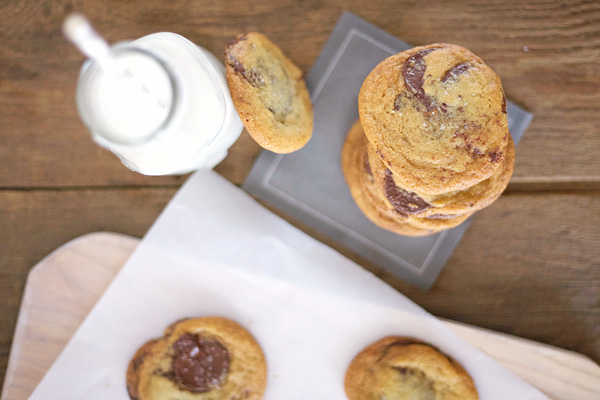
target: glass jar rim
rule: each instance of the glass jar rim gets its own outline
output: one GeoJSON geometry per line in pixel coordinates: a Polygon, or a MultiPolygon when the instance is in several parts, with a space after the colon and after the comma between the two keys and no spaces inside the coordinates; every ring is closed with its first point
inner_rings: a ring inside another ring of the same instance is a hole
{"type": "Polygon", "coordinates": [[[129,148],[139,147],[151,142],[164,133],[168,125],[172,122],[177,111],[180,106],[181,85],[178,81],[177,76],[167,62],[158,55],[145,49],[129,45],[129,43],[120,43],[111,47],[111,52],[114,56],[119,57],[128,54],[138,54],[147,57],[157,63],[162,69],[167,77],[170,84],[172,98],[168,113],[160,125],[149,134],[138,140],[131,141],[115,139],[103,125],[99,122],[90,102],[89,93],[89,85],[94,78],[90,74],[98,73],[102,67],[95,61],[90,60],[86,61],[82,67],[77,87],[76,97],[78,110],[83,121],[87,128],[91,131],[94,138],[99,144],[106,148],[113,149],[118,147],[129,148]]]}

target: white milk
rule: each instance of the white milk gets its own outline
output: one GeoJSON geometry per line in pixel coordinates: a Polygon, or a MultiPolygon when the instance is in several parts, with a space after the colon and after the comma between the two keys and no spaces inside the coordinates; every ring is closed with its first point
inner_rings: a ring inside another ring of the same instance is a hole
{"type": "Polygon", "coordinates": [[[233,106],[224,76],[224,68],[213,55],[180,36],[172,33],[157,33],[112,48],[109,63],[88,63],[83,67],[78,88],[78,104],[82,117],[98,143],[114,152],[131,169],[147,175],[179,174],[202,168],[212,168],[226,156],[228,148],[235,142],[242,130],[242,124],[233,106]]]}

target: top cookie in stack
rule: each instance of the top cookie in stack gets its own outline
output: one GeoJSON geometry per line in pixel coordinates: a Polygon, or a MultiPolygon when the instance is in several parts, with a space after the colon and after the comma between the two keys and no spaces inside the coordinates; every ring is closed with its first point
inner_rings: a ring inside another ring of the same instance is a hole
{"type": "Polygon", "coordinates": [[[374,69],[364,81],[359,96],[359,112],[362,125],[368,140],[389,170],[393,173],[395,182],[406,190],[427,195],[439,195],[450,192],[464,190],[492,176],[504,161],[510,141],[507,123],[506,102],[499,78],[481,59],[465,48],[449,44],[434,44],[412,49],[387,58],[374,69]]]}

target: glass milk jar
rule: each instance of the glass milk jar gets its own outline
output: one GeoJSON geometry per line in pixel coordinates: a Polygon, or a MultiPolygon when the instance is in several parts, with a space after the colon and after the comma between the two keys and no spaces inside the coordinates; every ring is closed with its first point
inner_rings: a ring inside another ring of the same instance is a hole
{"type": "Polygon", "coordinates": [[[179,35],[172,33],[155,33],[131,42],[118,44],[110,48],[110,63],[87,61],[82,68],[77,89],[77,103],[80,115],[97,143],[115,153],[129,169],[148,175],[183,174],[197,169],[212,168],[226,157],[228,149],[240,135],[243,126],[233,106],[224,75],[225,68],[212,54],[179,35]]]}

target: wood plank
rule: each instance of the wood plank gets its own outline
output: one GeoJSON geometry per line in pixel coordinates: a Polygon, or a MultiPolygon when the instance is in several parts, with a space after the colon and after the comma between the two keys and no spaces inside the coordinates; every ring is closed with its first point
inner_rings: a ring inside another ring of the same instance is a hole
{"type": "Polygon", "coordinates": [[[12,338],[27,274],[30,268],[54,249],[72,239],[87,233],[102,230],[114,231],[138,237],[142,237],[176,191],[173,189],[151,188],[149,189],[71,190],[45,191],[0,191],[0,281],[0,381],[3,379],[12,338]]]}
{"type": "MultiPolygon", "coordinates": [[[[343,10],[351,11],[410,43],[417,45],[443,41],[464,45],[486,60],[500,75],[508,97],[536,114],[534,121],[517,150],[515,178],[525,183],[555,182],[554,189],[582,182],[580,186],[598,188],[600,176],[596,154],[600,151],[600,112],[600,70],[597,66],[600,59],[600,3],[596,1],[509,0],[505,1],[467,0],[459,2],[392,0],[325,2],[268,1],[248,8],[247,1],[233,0],[214,2],[148,0],[141,4],[126,2],[101,3],[85,0],[77,4],[77,9],[85,12],[109,41],[114,42],[159,31],[177,31],[220,56],[230,40],[243,31],[258,30],[268,34],[306,72],[315,60],[343,10]]],[[[165,177],[144,177],[126,170],[114,156],[94,145],[76,113],[74,100],[75,82],[83,57],[60,36],[60,25],[66,13],[74,9],[72,2],[65,0],[2,1],[0,12],[8,23],[0,26],[0,128],[0,159],[13,167],[0,169],[0,187],[69,187],[151,185],[178,186],[183,178],[165,177]]],[[[218,170],[235,183],[240,183],[260,150],[245,134],[236,149],[218,170]]]]}
{"type": "Polygon", "coordinates": [[[2,400],[27,399],[98,299],[137,246],[139,240],[126,235],[93,233],[75,239],[65,244],[46,257],[29,273],[20,315],[13,342],[13,349],[10,356],[10,368],[5,377],[5,383],[2,393],[2,400]],[[44,307],[44,304],[53,304],[53,307],[44,307]],[[86,244],[93,244],[92,249],[86,244]]]}
{"type": "MultiPolygon", "coordinates": [[[[124,235],[102,232],[81,236],[62,246],[35,266],[29,275],[11,353],[9,366],[2,395],[2,400],[15,400],[25,398],[29,395],[89,311],[138,244],[138,240],[124,235]]],[[[600,395],[600,367],[585,357],[568,351],[450,321],[443,321],[451,328],[525,379],[533,383],[556,400],[584,400],[600,395]]]]}

